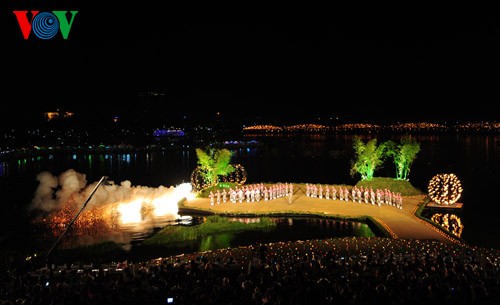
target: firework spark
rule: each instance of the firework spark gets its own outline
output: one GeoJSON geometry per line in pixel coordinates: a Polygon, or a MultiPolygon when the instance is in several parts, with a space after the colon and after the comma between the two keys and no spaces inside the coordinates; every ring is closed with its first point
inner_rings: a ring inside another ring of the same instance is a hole
{"type": "MultiPolygon", "coordinates": [[[[116,234],[126,232],[150,232],[153,228],[162,226],[169,221],[174,221],[180,218],[178,214],[178,202],[184,198],[193,197],[191,185],[186,183],[173,187],[158,187],[132,186],[131,181],[124,181],[118,185],[111,181],[107,184],[98,189],[86,208],[80,215],[73,225],[68,234],[72,240],[96,237],[100,240],[107,237],[111,240],[123,240],[123,237],[117,237],[116,234]]],[[[60,235],[64,231],[76,214],[94,187],[96,182],[87,185],[86,176],[71,169],[56,177],[47,172],[40,173],[36,178],[40,182],[29,210],[40,212],[40,217],[36,218],[35,223],[45,225],[54,236],[60,235]]]]}

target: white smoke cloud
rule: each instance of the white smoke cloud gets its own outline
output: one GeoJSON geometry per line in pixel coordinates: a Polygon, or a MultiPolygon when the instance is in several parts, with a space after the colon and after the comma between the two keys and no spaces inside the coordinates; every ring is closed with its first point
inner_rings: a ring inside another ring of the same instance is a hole
{"type": "MultiPolygon", "coordinates": [[[[125,201],[129,199],[133,196],[133,189],[130,181],[127,180],[122,182],[118,185],[112,181],[108,181],[107,184],[101,185],[96,191],[89,203],[89,206],[99,205],[125,201]]],[[[84,193],[84,197],[87,198],[95,187],[98,182],[94,182],[85,189],[84,193]]]]}
{"type": "MultiPolygon", "coordinates": [[[[39,182],[30,206],[29,210],[39,210],[49,212],[60,209],[70,201],[80,206],[85,202],[97,185],[98,181],[87,184],[86,175],[75,171],[74,169],[69,169],[56,177],[49,172],[42,172],[38,174],[36,178],[39,182]]],[[[180,200],[176,194],[175,187],[161,187],[133,186],[131,182],[127,180],[116,184],[112,181],[102,184],[95,192],[88,204],[89,207],[141,199],[144,203],[154,203],[157,199],[168,198],[180,200]]]]}
{"type": "Polygon", "coordinates": [[[95,192],[87,204],[86,209],[98,207],[97,211],[101,212],[102,219],[112,222],[109,226],[113,228],[111,232],[100,227],[92,234],[83,234],[77,239],[71,239],[67,242],[79,245],[88,244],[105,240],[112,240],[127,246],[135,235],[144,236],[151,233],[154,228],[161,227],[170,221],[178,219],[178,203],[181,199],[190,196],[192,188],[190,184],[183,184],[169,187],[161,186],[157,187],[135,186],[128,180],[115,184],[112,180],[102,184],[96,189],[98,181],[87,184],[86,175],[70,169],[55,177],[51,172],[40,172],[36,178],[39,182],[29,209],[43,212],[50,219],[52,212],[56,213],[65,207],[76,208],[81,208],[95,189],[95,192]]]}
{"type": "Polygon", "coordinates": [[[56,177],[49,172],[45,171],[38,174],[36,178],[39,183],[39,185],[36,190],[30,206],[27,208],[30,210],[41,210],[47,212],[60,209],[63,204],[67,202],[70,196],[78,194],[85,186],[87,182],[84,174],[79,173],[72,169],[70,169],[56,177]]]}
{"type": "Polygon", "coordinates": [[[60,202],[67,202],[70,196],[78,194],[87,184],[86,175],[79,173],[72,169],[70,169],[65,172],[59,175],[59,185],[62,187],[56,193],[56,198],[58,198],[60,202]]]}
{"type": "Polygon", "coordinates": [[[57,177],[55,177],[49,172],[41,172],[36,176],[36,180],[39,181],[39,185],[36,190],[33,199],[29,208],[31,210],[38,210],[49,211],[61,208],[58,204],[58,200],[54,196],[54,191],[59,183],[57,177]]]}

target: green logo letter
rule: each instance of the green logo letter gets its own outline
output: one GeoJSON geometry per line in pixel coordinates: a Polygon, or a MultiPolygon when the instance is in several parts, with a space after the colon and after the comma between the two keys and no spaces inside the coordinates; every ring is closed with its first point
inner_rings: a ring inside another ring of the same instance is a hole
{"type": "Polygon", "coordinates": [[[60,30],[62,35],[64,39],[67,39],[70,30],[74,20],[75,16],[78,12],[79,11],[70,11],[71,15],[71,19],[68,23],[66,16],[67,11],[53,11],[53,14],[56,15],[59,21],[60,25],[60,30]]]}

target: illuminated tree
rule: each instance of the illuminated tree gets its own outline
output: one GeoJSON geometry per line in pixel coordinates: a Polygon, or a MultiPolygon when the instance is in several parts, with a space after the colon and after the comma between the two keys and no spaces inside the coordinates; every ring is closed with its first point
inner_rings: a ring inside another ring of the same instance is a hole
{"type": "Polygon", "coordinates": [[[401,138],[399,145],[392,141],[387,141],[387,155],[393,158],[396,169],[396,179],[401,180],[408,180],[409,175],[411,166],[417,155],[420,150],[420,144],[414,139],[408,136],[406,136],[401,138]]]}
{"type": "Polygon", "coordinates": [[[198,159],[198,170],[200,171],[206,186],[215,186],[219,181],[219,176],[224,176],[236,170],[230,163],[232,155],[231,151],[227,149],[219,149],[209,148],[207,152],[199,148],[196,148],[196,152],[198,159]]]}
{"type": "Polygon", "coordinates": [[[351,176],[353,176],[358,172],[361,176],[361,180],[372,180],[375,170],[379,168],[383,164],[383,160],[385,157],[386,143],[382,143],[377,146],[377,139],[373,139],[369,140],[366,144],[358,138],[354,138],[353,147],[355,151],[355,158],[351,162],[351,176]]]}

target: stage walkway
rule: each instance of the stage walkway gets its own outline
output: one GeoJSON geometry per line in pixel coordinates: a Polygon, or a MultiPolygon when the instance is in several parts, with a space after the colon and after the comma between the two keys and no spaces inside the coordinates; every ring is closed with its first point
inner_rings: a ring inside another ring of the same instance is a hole
{"type": "Polygon", "coordinates": [[[185,208],[204,210],[216,213],[255,214],[282,214],[289,213],[333,215],[350,217],[371,216],[391,233],[392,237],[396,239],[403,238],[437,240],[446,243],[459,243],[461,242],[450,237],[430,224],[418,218],[414,214],[420,203],[422,203],[425,197],[424,195],[412,196],[407,196],[403,197],[403,208],[402,210],[392,206],[384,205],[380,206],[362,203],[355,203],[351,201],[330,200],[307,197],[300,188],[294,192],[292,203],[289,203],[288,197],[284,197],[268,201],[233,203],[229,201],[225,203],[210,205],[209,199],[201,198],[193,199],[185,201],[185,208]]]}

